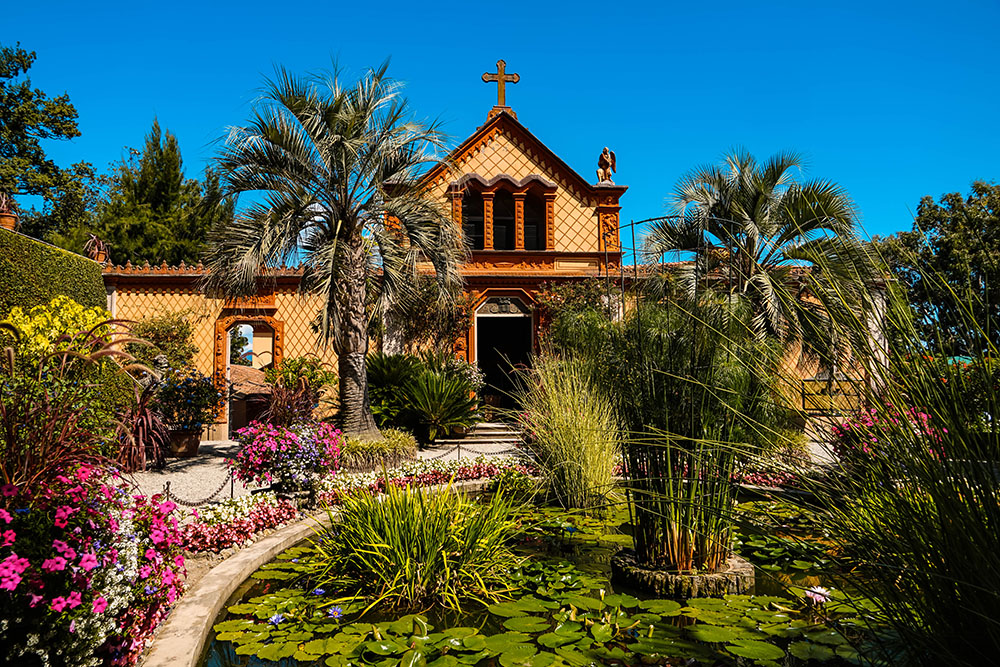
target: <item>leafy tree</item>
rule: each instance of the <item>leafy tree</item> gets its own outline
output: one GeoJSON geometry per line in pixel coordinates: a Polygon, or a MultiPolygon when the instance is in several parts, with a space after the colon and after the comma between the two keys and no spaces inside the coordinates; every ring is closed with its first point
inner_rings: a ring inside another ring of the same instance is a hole
{"type": "Polygon", "coordinates": [[[471,323],[473,303],[471,295],[465,295],[458,285],[454,286],[447,300],[440,297],[440,287],[432,275],[416,275],[414,279],[411,299],[391,304],[384,315],[383,322],[386,330],[383,336],[384,343],[390,326],[399,337],[403,350],[413,353],[425,348],[451,352],[452,344],[458,337],[466,334],[471,323]]]}
{"type": "Polygon", "coordinates": [[[92,232],[110,245],[113,260],[121,265],[130,260],[133,264],[166,262],[173,265],[183,262],[196,264],[204,248],[207,235],[214,223],[232,219],[232,205],[219,196],[219,178],[212,170],[206,170],[204,182],[185,178],[181,155],[176,137],[168,131],[163,131],[155,119],[142,151],[132,150],[129,156],[121,161],[107,180],[107,190],[105,198],[98,208],[92,232]]]}
{"type": "Polygon", "coordinates": [[[1000,185],[975,181],[967,198],[958,193],[943,194],[936,203],[929,195],[921,199],[911,231],[900,232],[887,238],[875,239],[878,250],[905,291],[916,316],[917,329],[926,345],[947,355],[965,355],[987,349],[987,339],[994,347],[1000,343],[997,326],[1000,321],[1000,185]],[[982,324],[982,329],[967,327],[969,319],[982,324]]]}
{"type": "Polygon", "coordinates": [[[77,112],[66,94],[51,99],[40,89],[32,88],[30,79],[26,75],[36,58],[36,53],[24,51],[18,42],[14,47],[0,46],[0,210],[13,207],[13,195],[40,195],[49,199],[74,176],[65,172],[46,156],[41,144],[43,140],[68,140],[81,135],[77,125],[77,112]]]}
{"type": "Polygon", "coordinates": [[[809,295],[832,289],[859,299],[870,283],[867,257],[857,236],[855,208],[847,192],[839,185],[822,179],[796,183],[793,172],[802,166],[801,155],[780,152],[762,163],[744,150],[728,155],[723,166],[710,165],[696,169],[681,178],[672,198],[679,214],[656,221],[647,240],[650,248],[656,254],[675,251],[692,254],[694,261],[682,269],[671,289],[683,297],[705,296],[730,313],[729,330],[744,329],[760,340],[803,341],[805,350],[831,362],[839,358],[838,342],[826,314],[809,295]]]}
{"type": "Polygon", "coordinates": [[[231,222],[224,221],[213,230],[208,257],[211,272],[208,288],[234,296],[257,293],[260,277],[292,260],[303,263],[302,288],[320,296],[324,304],[316,320],[322,341],[332,346],[338,357],[340,420],[346,433],[379,433],[370,408],[366,371],[369,331],[369,280],[381,272],[381,297],[393,301],[411,298],[417,262],[430,261],[443,288],[461,281],[458,270],[462,249],[459,233],[442,204],[427,198],[418,181],[425,168],[436,163],[443,139],[436,125],[411,120],[408,105],[383,67],[368,71],[355,85],[343,85],[336,73],[300,78],[280,68],[276,78],[267,84],[262,100],[246,126],[232,130],[217,162],[222,174],[222,195],[250,195],[254,201],[231,222]]]}
{"type": "Polygon", "coordinates": [[[127,350],[138,362],[155,369],[155,358],[161,355],[165,356],[167,364],[170,368],[179,369],[192,366],[199,347],[194,342],[194,327],[188,318],[190,313],[183,311],[168,311],[136,322],[130,326],[130,334],[150,344],[146,345],[135,343],[129,344],[127,350]]]}
{"type": "Polygon", "coordinates": [[[250,340],[242,334],[240,327],[236,326],[230,330],[230,365],[252,366],[252,362],[244,356],[244,351],[250,340]]]}

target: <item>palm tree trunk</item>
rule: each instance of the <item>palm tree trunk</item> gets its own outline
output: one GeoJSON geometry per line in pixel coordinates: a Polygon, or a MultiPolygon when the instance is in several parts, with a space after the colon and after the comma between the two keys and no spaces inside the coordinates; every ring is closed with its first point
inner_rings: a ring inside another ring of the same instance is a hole
{"type": "Polygon", "coordinates": [[[369,439],[381,439],[381,434],[374,420],[371,410],[367,384],[366,361],[368,346],[366,303],[367,290],[366,275],[367,259],[362,238],[359,230],[357,234],[343,240],[349,245],[349,260],[341,280],[337,283],[338,299],[341,309],[341,328],[338,348],[338,359],[340,402],[338,420],[343,431],[348,434],[362,436],[369,439]]]}

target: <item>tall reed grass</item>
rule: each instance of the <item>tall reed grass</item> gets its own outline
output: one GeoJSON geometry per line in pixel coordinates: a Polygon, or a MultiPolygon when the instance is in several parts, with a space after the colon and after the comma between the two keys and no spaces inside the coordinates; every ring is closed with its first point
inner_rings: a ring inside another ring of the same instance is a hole
{"type": "Polygon", "coordinates": [[[455,490],[450,483],[444,489],[426,490],[387,483],[384,495],[361,491],[343,497],[337,518],[331,515],[332,528],[322,529],[314,543],[325,561],[319,580],[345,591],[355,591],[372,599],[371,606],[384,603],[396,608],[419,609],[436,604],[459,611],[469,600],[486,604],[504,598],[511,590],[507,580],[507,572],[520,562],[507,545],[517,526],[511,519],[512,504],[502,487],[486,502],[478,502],[455,490]]]}
{"type": "Polygon", "coordinates": [[[582,508],[598,506],[612,487],[614,468],[619,456],[619,424],[612,401],[593,384],[588,364],[578,360],[550,355],[543,355],[535,360],[533,369],[523,376],[518,398],[521,409],[518,418],[521,426],[527,433],[527,446],[537,458],[541,475],[549,492],[565,507],[582,508]]]}
{"type": "MultiPolygon", "coordinates": [[[[976,341],[969,370],[956,363],[942,363],[943,352],[920,337],[910,308],[900,290],[889,284],[872,284],[872,297],[863,309],[848,307],[850,298],[836,291],[821,296],[841,336],[853,342],[853,374],[859,379],[866,407],[862,417],[855,420],[854,435],[867,443],[837,462],[821,480],[806,480],[827,520],[826,529],[851,558],[850,587],[873,601],[886,631],[868,652],[868,659],[893,664],[995,665],[1000,654],[1000,402],[1000,368],[994,323],[976,321],[972,303],[962,302],[951,292],[964,315],[967,338],[976,341]],[[900,418],[906,413],[919,415],[915,418],[900,418]]],[[[941,278],[929,273],[924,276],[945,294],[951,290],[941,278]]]]}

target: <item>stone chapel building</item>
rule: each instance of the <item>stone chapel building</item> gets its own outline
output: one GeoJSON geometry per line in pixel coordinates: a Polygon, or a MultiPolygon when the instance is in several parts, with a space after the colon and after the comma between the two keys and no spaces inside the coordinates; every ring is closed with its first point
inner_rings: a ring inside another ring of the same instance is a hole
{"type": "MultiPolygon", "coordinates": [[[[446,161],[422,177],[429,194],[447,205],[472,251],[461,271],[474,308],[468,332],[453,343],[456,355],[478,364],[491,386],[501,391],[510,387],[505,369],[528,360],[538,343],[540,321],[536,299],[542,285],[619,272],[622,258],[619,230],[619,201],[628,187],[581,176],[522,125],[513,109],[505,104],[505,84],[520,77],[505,72],[505,63],[499,60],[497,72],[482,78],[498,84],[498,99],[479,128],[453,150],[446,161]]],[[[254,299],[233,301],[207,298],[199,287],[206,270],[201,266],[107,266],[104,272],[110,309],[115,318],[138,320],[161,311],[182,310],[192,314],[199,353],[194,363],[200,372],[213,375],[219,388],[226,391],[231,386],[229,332],[234,326],[247,325],[253,328],[253,367],[261,368],[280,363],[283,357],[316,354],[331,364],[335,360],[331,351],[319,349],[310,324],[320,306],[316,298],[297,294],[300,272],[291,268],[279,272],[272,288],[254,299]]],[[[223,438],[236,414],[227,408],[220,423],[206,435],[223,438]]]]}

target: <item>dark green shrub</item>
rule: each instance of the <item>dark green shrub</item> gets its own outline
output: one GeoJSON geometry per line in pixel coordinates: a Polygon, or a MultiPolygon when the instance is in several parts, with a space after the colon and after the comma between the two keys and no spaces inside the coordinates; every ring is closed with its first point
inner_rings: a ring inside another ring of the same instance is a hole
{"type": "Polygon", "coordinates": [[[407,384],[425,370],[423,364],[417,357],[410,355],[387,355],[380,352],[369,354],[367,361],[367,373],[371,406],[372,412],[379,427],[403,426],[402,417],[407,404],[406,395],[407,384]]]}
{"type": "Polygon", "coordinates": [[[167,364],[172,368],[182,368],[191,366],[198,349],[193,340],[193,326],[188,319],[188,312],[166,312],[149,318],[145,318],[131,325],[131,332],[134,337],[142,339],[151,345],[145,345],[134,343],[128,345],[127,350],[138,362],[154,369],[154,358],[160,355],[166,356],[167,364]]]}
{"type": "Polygon", "coordinates": [[[6,316],[15,306],[27,310],[39,305],[49,303],[56,295],[66,295],[85,307],[106,307],[107,297],[102,276],[102,267],[97,262],[10,231],[0,229],[0,316],[6,316]]]}
{"type": "Polygon", "coordinates": [[[210,378],[190,369],[170,370],[165,376],[158,391],[156,404],[165,421],[172,430],[200,431],[204,425],[214,421],[222,396],[217,390],[210,378]]]}
{"type": "Polygon", "coordinates": [[[364,472],[386,468],[396,467],[405,460],[412,460],[416,458],[417,442],[413,435],[401,430],[386,428],[381,431],[384,438],[380,440],[370,440],[349,436],[345,436],[341,453],[341,469],[347,472],[364,472]]]}
{"type": "Polygon", "coordinates": [[[478,421],[477,402],[470,394],[468,383],[463,380],[430,371],[426,371],[406,385],[406,406],[405,411],[431,444],[439,436],[456,427],[470,427],[478,421]]]}

